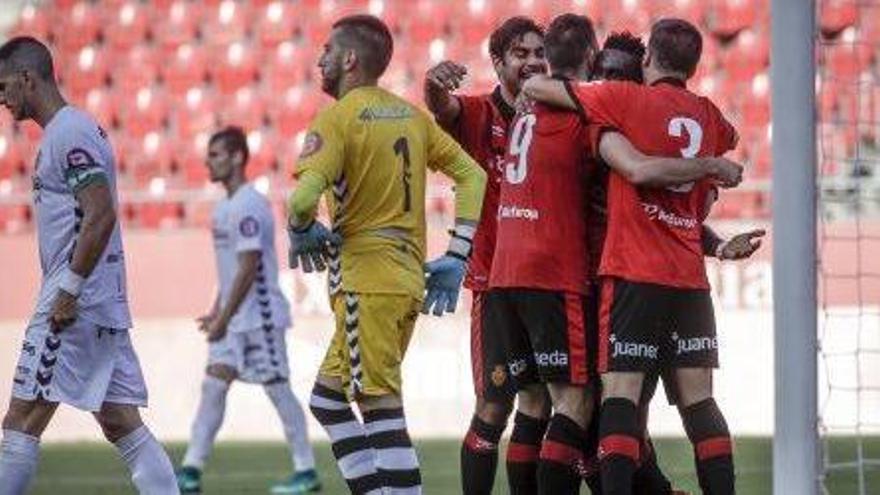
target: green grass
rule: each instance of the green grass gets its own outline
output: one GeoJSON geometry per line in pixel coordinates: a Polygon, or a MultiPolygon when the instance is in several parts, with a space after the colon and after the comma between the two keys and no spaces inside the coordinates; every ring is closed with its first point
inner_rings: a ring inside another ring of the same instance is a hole
{"type": "MultiPolygon", "coordinates": [[[[122,464],[111,447],[97,444],[46,445],[43,450],[39,472],[32,491],[33,495],[68,493],[83,495],[134,493],[122,464]]],[[[226,494],[266,493],[266,488],[274,481],[287,475],[289,467],[288,455],[284,445],[271,443],[219,443],[205,473],[204,486],[206,495],[226,494]]],[[[418,443],[426,494],[460,494],[458,474],[458,442],[451,440],[431,440],[418,443]]],[[[761,438],[740,438],[736,440],[737,492],[746,495],[771,495],[771,439],[761,438]]],[[[692,456],[689,444],[684,439],[656,439],[656,444],[663,469],[679,488],[698,493],[692,466],[692,456]]],[[[328,444],[317,444],[318,467],[325,485],[324,494],[331,495],[348,493],[336,470],[328,444]]],[[[839,471],[829,475],[828,486],[831,494],[857,494],[858,481],[853,471],[839,471]]],[[[851,440],[835,439],[828,450],[834,462],[845,462],[853,459],[855,447],[851,440]]],[[[867,493],[880,493],[880,467],[869,471],[867,493]]],[[[880,458],[880,437],[867,443],[865,454],[880,458]]],[[[505,494],[503,466],[499,471],[495,494],[505,494]]],[[[174,461],[178,461],[183,455],[183,445],[175,444],[170,446],[174,461]]]]}

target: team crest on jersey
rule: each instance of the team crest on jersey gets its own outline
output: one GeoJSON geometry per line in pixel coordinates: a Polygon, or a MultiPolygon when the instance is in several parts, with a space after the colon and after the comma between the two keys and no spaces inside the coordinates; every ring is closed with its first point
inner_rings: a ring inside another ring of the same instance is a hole
{"type": "Polygon", "coordinates": [[[96,162],[88,152],[80,148],[73,148],[67,155],[67,163],[70,168],[90,168],[96,166],[96,162]]]}
{"type": "Polygon", "coordinates": [[[507,378],[507,374],[502,365],[496,365],[491,375],[491,380],[493,384],[497,387],[501,387],[505,383],[507,378]]]}
{"type": "Polygon", "coordinates": [[[323,145],[323,139],[319,133],[311,131],[305,136],[303,147],[299,158],[304,159],[313,155],[320,151],[323,145]]]}
{"type": "Polygon", "coordinates": [[[248,216],[241,220],[239,225],[239,229],[242,236],[247,237],[255,237],[259,232],[259,223],[253,216],[248,216]]]}

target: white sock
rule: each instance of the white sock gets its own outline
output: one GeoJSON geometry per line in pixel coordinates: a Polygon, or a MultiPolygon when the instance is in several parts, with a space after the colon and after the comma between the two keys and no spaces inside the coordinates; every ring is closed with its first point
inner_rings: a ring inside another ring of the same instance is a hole
{"type": "Polygon", "coordinates": [[[226,399],[230,384],[220,379],[206,374],[203,380],[199,406],[191,428],[191,438],[182,465],[202,469],[206,460],[210,454],[217,434],[223,422],[226,406],[226,399]]]}
{"type": "Polygon", "coordinates": [[[289,382],[285,381],[264,386],[264,390],[271,400],[275,407],[281,420],[288,445],[291,452],[294,471],[296,472],[314,469],[315,465],[314,453],[308,437],[306,418],[301,404],[291,390],[289,382]]]}
{"type": "Polygon", "coordinates": [[[384,481],[385,493],[389,495],[422,495],[422,484],[418,458],[408,433],[403,408],[372,409],[363,413],[364,426],[368,440],[376,452],[378,470],[384,481]]]}
{"type": "Polygon", "coordinates": [[[24,494],[36,471],[39,453],[39,438],[17,431],[4,429],[2,443],[0,443],[0,495],[19,495],[24,494]]]}
{"type": "Polygon", "coordinates": [[[115,443],[117,449],[130,471],[133,484],[141,495],[158,495],[179,494],[173,468],[168,455],[146,426],[141,426],[115,443]]]}

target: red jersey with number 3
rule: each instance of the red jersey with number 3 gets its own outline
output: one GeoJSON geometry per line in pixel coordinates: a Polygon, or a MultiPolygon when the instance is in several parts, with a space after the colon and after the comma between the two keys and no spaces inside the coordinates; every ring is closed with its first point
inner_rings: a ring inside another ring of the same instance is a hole
{"type": "Polygon", "coordinates": [[[499,203],[496,248],[490,280],[490,288],[531,288],[586,294],[589,280],[588,268],[587,225],[589,144],[588,129],[582,117],[574,112],[558,110],[536,104],[530,112],[518,114],[511,128],[507,157],[504,164],[499,203]]]}
{"type": "MultiPolygon", "coordinates": [[[[715,185],[708,179],[675,187],[661,188],[637,187],[615,172],[611,172],[608,185],[608,228],[600,268],[600,275],[681,288],[709,289],[701,245],[701,229],[708,211],[709,194],[714,194],[715,185]]],[[[573,84],[567,87],[580,106],[580,111],[591,124],[621,132],[642,152],[649,155],[687,158],[722,155],[736,146],[738,133],[710,100],[689,92],[680,80],[666,78],[647,86],[628,82],[610,81],[573,84]]]]}
{"type": "Polygon", "coordinates": [[[476,232],[464,282],[465,287],[476,291],[487,290],[496,241],[496,216],[501,176],[501,164],[506,153],[508,127],[516,111],[503,100],[499,86],[491,93],[478,96],[457,96],[462,108],[456,124],[446,130],[457,140],[464,150],[478,162],[488,175],[481,216],[476,232]]]}

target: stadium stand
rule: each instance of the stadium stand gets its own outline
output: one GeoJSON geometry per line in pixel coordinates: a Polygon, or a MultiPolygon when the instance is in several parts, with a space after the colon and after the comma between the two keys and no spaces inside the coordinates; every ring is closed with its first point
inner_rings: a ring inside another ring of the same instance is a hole
{"type": "MultiPolygon", "coordinates": [[[[533,15],[544,23],[561,11],[584,11],[595,18],[601,34],[616,28],[643,34],[654,17],[673,14],[697,21],[706,34],[705,55],[694,86],[715,99],[739,127],[743,139],[735,157],[747,161],[749,181],[743,191],[724,195],[716,216],[730,218],[767,216],[767,184],[771,170],[769,146],[769,30],[767,2],[756,0],[553,0],[457,0],[453,1],[409,0],[188,1],[184,0],[61,0],[22,5],[17,21],[6,35],[30,34],[49,41],[59,60],[61,82],[70,100],[91,110],[113,135],[123,171],[123,199],[138,197],[140,202],[164,204],[163,194],[135,195],[155,179],[163,179],[164,191],[179,195],[205,188],[206,175],[202,161],[204,135],[221,124],[233,123],[244,126],[260,144],[251,173],[268,176],[279,194],[290,182],[289,171],[297,151],[297,138],[320,107],[328,102],[314,82],[315,65],[322,41],[334,19],[349,12],[366,11],[385,17],[394,30],[397,52],[384,84],[420,103],[422,76],[430,63],[452,57],[471,66],[469,90],[491,89],[493,74],[486,52],[488,32],[501,18],[518,13],[533,15]]],[[[823,82],[820,111],[837,119],[860,118],[867,123],[857,132],[827,131],[842,150],[877,139],[880,99],[875,88],[856,99],[851,80],[878,78],[876,55],[864,45],[851,42],[857,29],[873,39],[880,38],[880,15],[860,17],[874,20],[857,26],[857,3],[842,0],[823,4],[820,20],[824,37],[840,42],[823,51],[820,61],[836,77],[823,82]]],[[[0,133],[0,231],[27,228],[29,169],[39,132],[6,121],[0,133]]],[[[205,223],[205,215],[189,215],[199,209],[143,206],[130,209],[132,224],[149,227],[205,223]]],[[[435,200],[432,211],[439,212],[449,206],[435,200]]]]}

